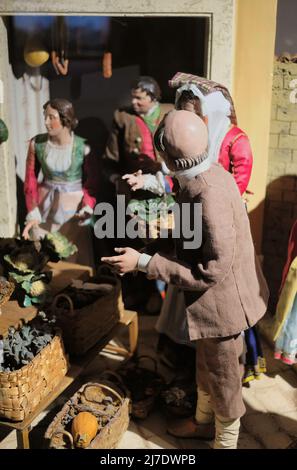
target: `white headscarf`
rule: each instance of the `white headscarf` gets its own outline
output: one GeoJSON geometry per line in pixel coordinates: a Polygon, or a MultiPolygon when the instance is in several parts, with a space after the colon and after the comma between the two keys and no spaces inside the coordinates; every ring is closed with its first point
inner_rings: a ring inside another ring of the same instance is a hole
{"type": "Polygon", "coordinates": [[[231,109],[229,101],[224,97],[221,91],[217,91],[208,94],[205,98],[206,115],[208,118],[209,146],[209,157],[212,162],[217,162],[219,158],[219,154],[222,142],[230,126],[230,118],[227,116],[230,116],[231,109]]]}
{"type": "Polygon", "coordinates": [[[175,103],[176,105],[183,91],[191,91],[195,96],[199,98],[201,105],[202,115],[208,117],[208,131],[209,135],[208,142],[208,150],[209,158],[212,163],[217,162],[219,158],[219,153],[222,142],[230,126],[230,119],[231,107],[229,102],[223,95],[221,91],[212,92],[205,96],[196,85],[192,83],[188,83],[177,89],[175,103]]]}

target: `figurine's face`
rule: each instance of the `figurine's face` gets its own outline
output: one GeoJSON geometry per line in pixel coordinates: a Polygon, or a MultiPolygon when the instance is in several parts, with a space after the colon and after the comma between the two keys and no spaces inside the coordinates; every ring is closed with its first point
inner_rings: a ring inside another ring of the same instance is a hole
{"type": "Polygon", "coordinates": [[[135,89],[132,89],[131,94],[131,100],[134,111],[138,114],[145,114],[153,107],[155,103],[149,95],[144,91],[143,91],[139,88],[135,89]]]}
{"type": "Polygon", "coordinates": [[[182,103],[180,109],[183,110],[195,113],[203,120],[206,125],[208,125],[208,118],[207,116],[203,116],[200,112],[197,112],[197,110],[193,101],[186,101],[182,103]]]}
{"type": "Polygon", "coordinates": [[[57,110],[48,105],[44,113],[45,125],[49,135],[51,136],[55,136],[59,134],[63,128],[59,113],[57,110]]]}
{"type": "Polygon", "coordinates": [[[179,109],[191,112],[194,112],[195,114],[195,107],[193,102],[189,101],[182,103],[181,108],[179,109]]]}

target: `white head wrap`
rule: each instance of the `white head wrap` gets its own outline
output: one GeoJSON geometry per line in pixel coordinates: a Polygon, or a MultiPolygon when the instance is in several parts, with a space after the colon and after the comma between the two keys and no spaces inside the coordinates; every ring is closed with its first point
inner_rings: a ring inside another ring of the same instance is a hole
{"type": "Polygon", "coordinates": [[[229,129],[231,122],[229,117],[231,110],[230,103],[223,95],[221,91],[217,91],[208,94],[204,98],[204,104],[206,111],[206,115],[208,118],[209,146],[209,157],[212,162],[217,162],[219,158],[219,154],[222,143],[225,136],[229,129]]]}
{"type": "Polygon", "coordinates": [[[196,85],[192,83],[187,83],[177,89],[176,93],[175,104],[176,105],[183,91],[191,91],[200,100],[202,115],[208,117],[208,130],[209,134],[208,143],[208,153],[211,162],[217,162],[219,158],[219,153],[222,142],[230,126],[231,121],[229,117],[231,112],[230,102],[224,97],[221,91],[212,92],[206,95],[204,95],[196,85]]]}

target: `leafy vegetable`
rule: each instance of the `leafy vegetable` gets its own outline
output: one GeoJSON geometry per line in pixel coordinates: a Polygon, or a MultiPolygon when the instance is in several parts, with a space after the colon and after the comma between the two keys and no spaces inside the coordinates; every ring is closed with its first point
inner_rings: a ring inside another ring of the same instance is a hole
{"type": "Polygon", "coordinates": [[[56,262],[62,259],[65,259],[72,255],[78,251],[76,246],[72,243],[64,236],[59,232],[54,232],[52,233],[48,233],[41,242],[42,251],[48,254],[51,261],[56,262]]]}
{"type": "Polygon", "coordinates": [[[22,274],[27,274],[41,271],[44,267],[48,260],[48,258],[42,253],[31,247],[30,250],[26,246],[19,248],[15,248],[11,253],[4,256],[4,260],[8,266],[8,271],[15,271],[22,274]]]}
{"type": "Polygon", "coordinates": [[[12,272],[9,273],[9,278],[15,282],[16,288],[16,296],[18,300],[20,305],[27,307],[36,304],[43,304],[49,298],[50,292],[49,286],[47,285],[51,278],[52,274],[49,272],[36,274],[32,273],[24,275],[22,275],[12,272]]]}

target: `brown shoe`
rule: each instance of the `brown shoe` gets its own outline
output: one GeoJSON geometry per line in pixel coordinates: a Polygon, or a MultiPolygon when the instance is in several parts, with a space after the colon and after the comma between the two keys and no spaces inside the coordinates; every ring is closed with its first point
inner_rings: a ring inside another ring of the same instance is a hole
{"type": "Polygon", "coordinates": [[[195,438],[207,440],[212,440],[215,436],[215,427],[214,423],[204,424],[196,422],[194,417],[189,417],[191,418],[182,419],[174,421],[169,427],[168,425],[167,432],[172,435],[179,438],[195,438]]]}

